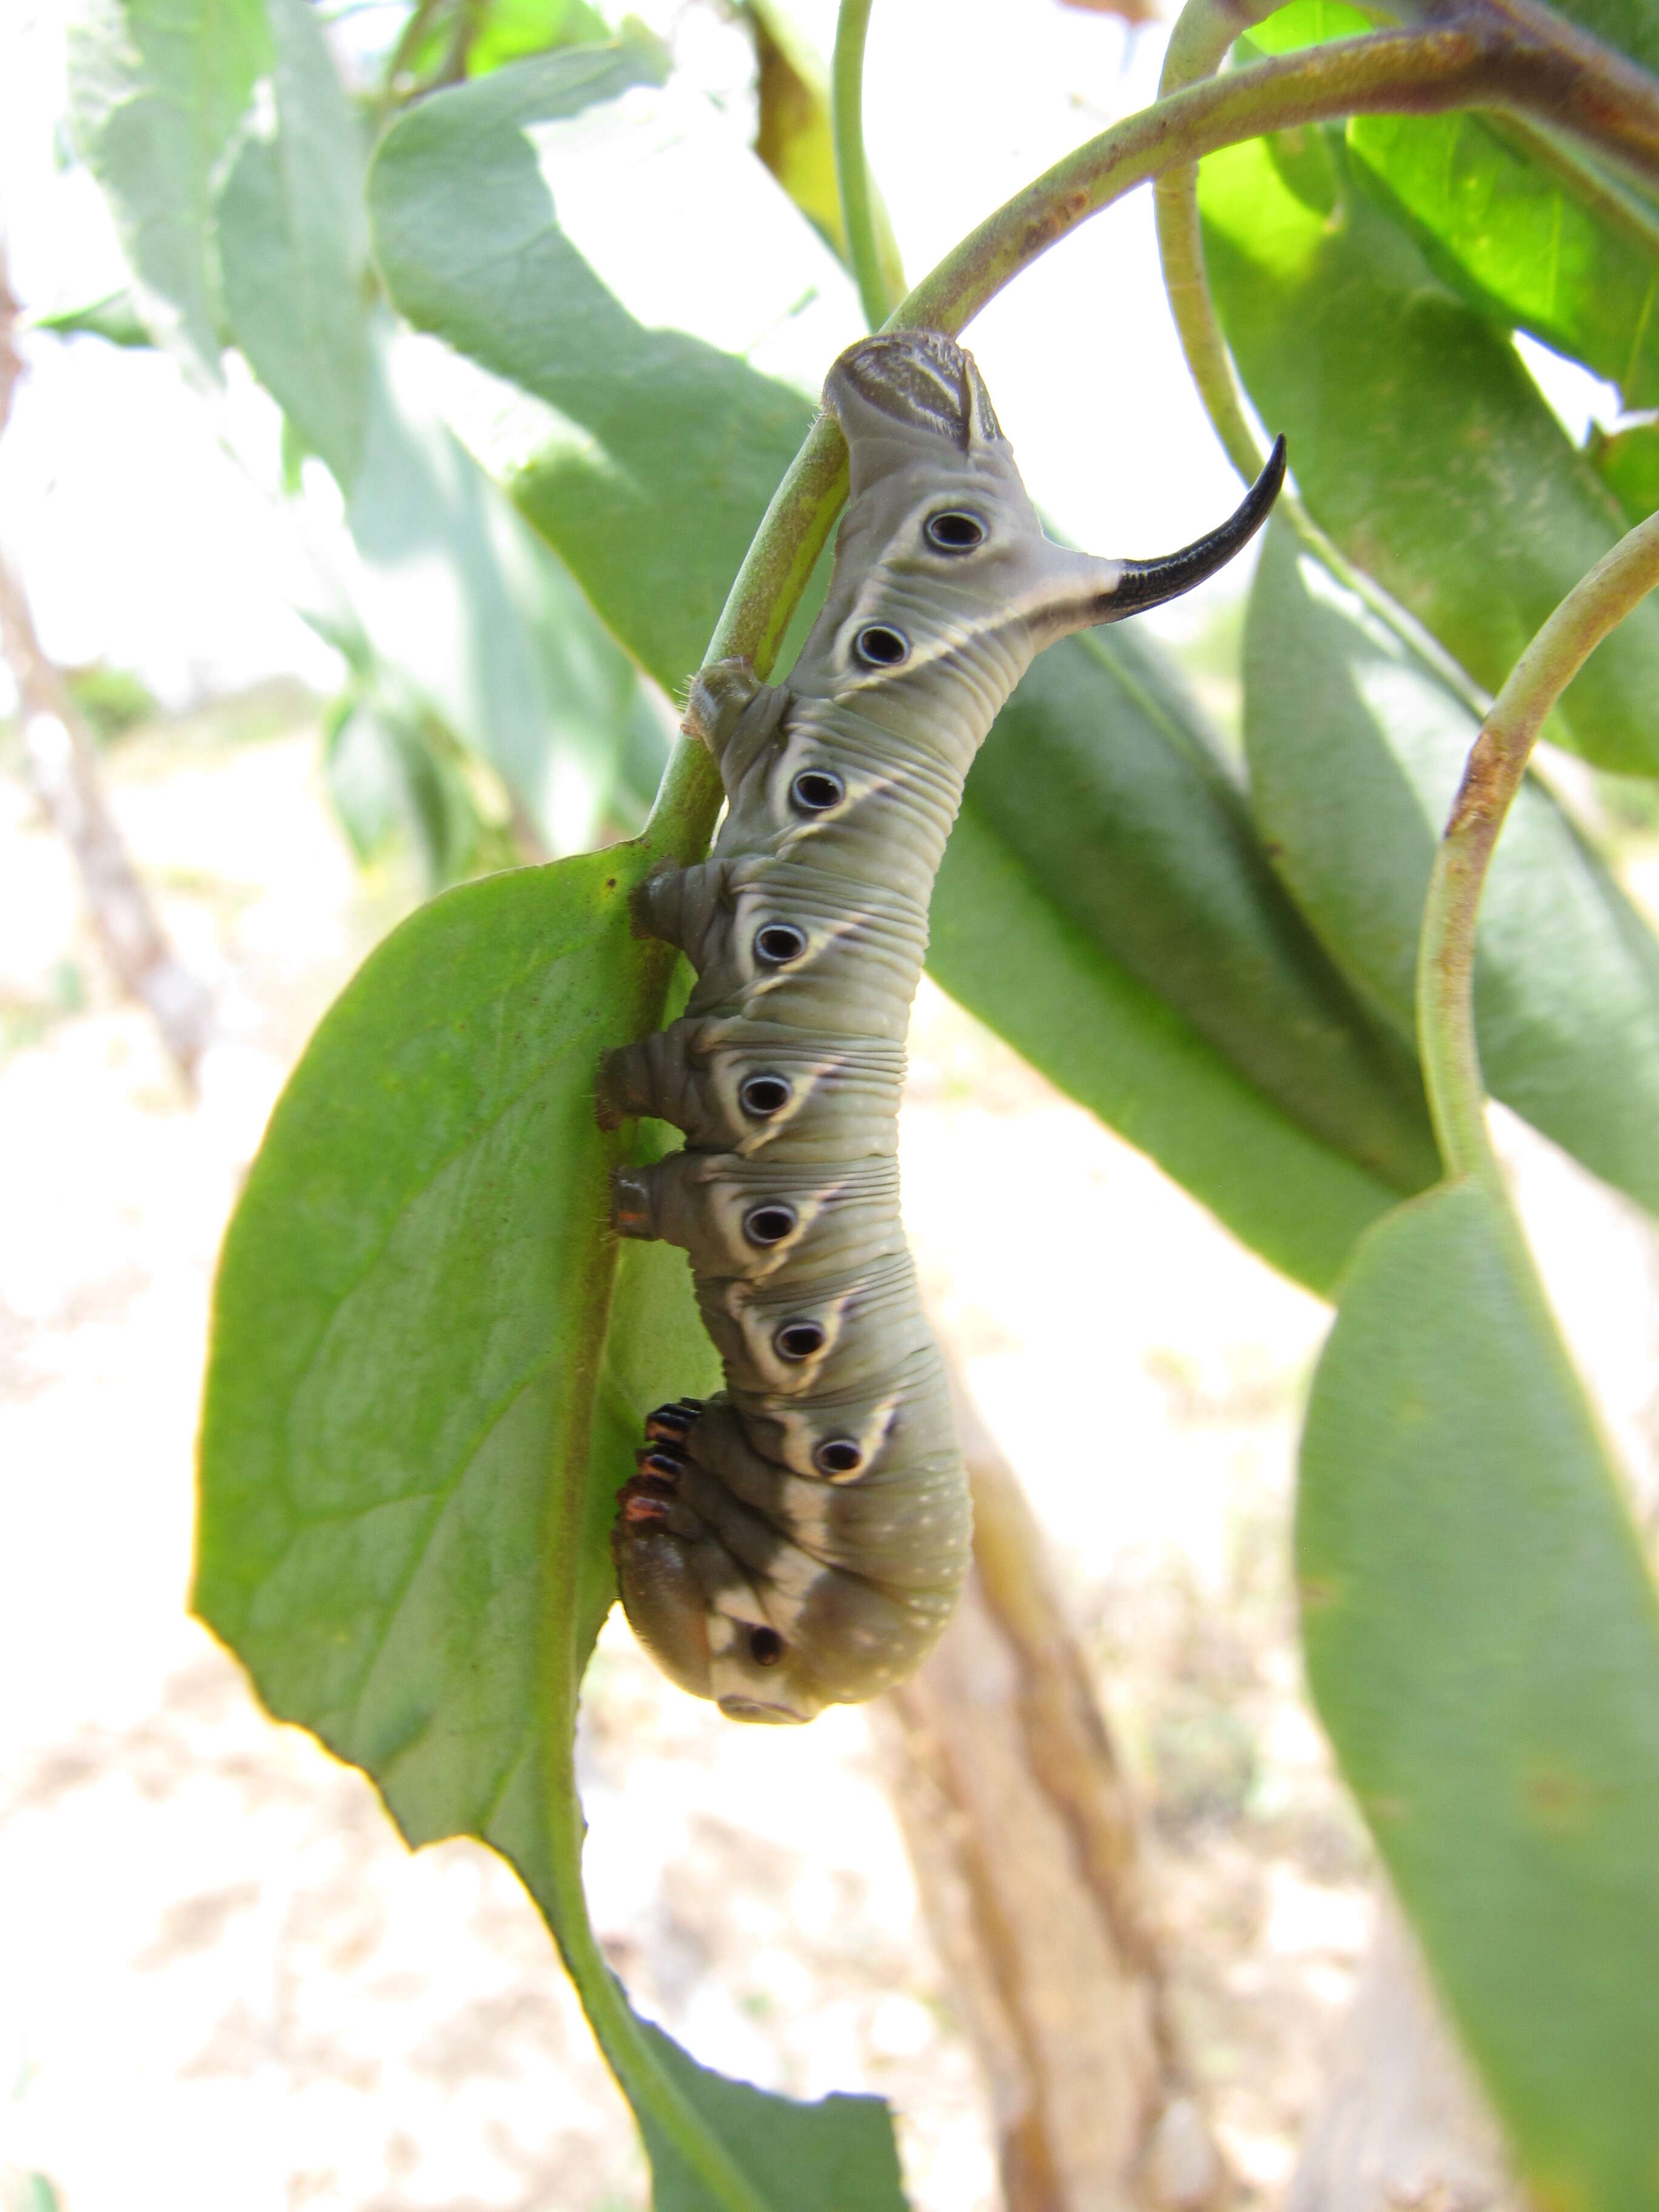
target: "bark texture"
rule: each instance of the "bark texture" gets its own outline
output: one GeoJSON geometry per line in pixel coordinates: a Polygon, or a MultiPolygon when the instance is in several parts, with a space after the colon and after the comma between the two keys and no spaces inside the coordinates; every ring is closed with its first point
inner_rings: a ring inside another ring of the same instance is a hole
{"type": "Polygon", "coordinates": [[[879,1702],[874,1717],[927,1917],[988,2081],[1008,2212],[1129,2212],[1129,2208],[1215,2208],[1225,2201],[1227,2179],[1173,2033],[1133,1801],[1047,1562],[1042,1534],[1007,1463],[988,1439],[953,1369],[952,1383],[975,1513],[975,1565],[957,1618],[916,1676],[879,1702]]]}
{"type": "MultiPolygon", "coordinates": [[[[206,987],[179,960],[166,936],[103,794],[94,744],[60,672],[42,649],[21,580],[0,556],[0,646],[18,687],[28,770],[37,794],[75,859],[90,919],[105,952],[124,987],[149,1008],[173,1062],[191,1084],[212,1032],[212,1005],[206,987]]],[[[9,422],[13,390],[23,369],[14,342],[17,308],[0,254],[0,434],[9,422]]]]}

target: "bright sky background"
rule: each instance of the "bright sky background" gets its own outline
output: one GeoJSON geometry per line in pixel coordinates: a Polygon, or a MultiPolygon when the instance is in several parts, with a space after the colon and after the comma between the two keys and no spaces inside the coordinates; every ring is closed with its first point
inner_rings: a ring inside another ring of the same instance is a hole
{"type": "MultiPolygon", "coordinates": [[[[11,431],[0,446],[0,540],[24,572],[47,650],[68,663],[100,659],[134,669],[172,702],[289,668],[327,688],[338,666],[292,610],[312,596],[300,520],[276,495],[276,410],[234,364],[227,397],[207,409],[163,359],[44,335],[31,339],[11,431]]],[[[669,86],[545,135],[542,159],[563,222],[608,282],[647,322],[678,322],[812,390],[830,357],[860,328],[851,287],[828,253],[800,241],[798,218],[744,150],[752,124],[748,36],[704,0],[645,0],[637,10],[672,39],[678,68],[669,86]],[[799,313],[804,267],[817,296],[799,313]]],[[[1200,534],[1231,509],[1241,490],[1199,407],[1177,349],[1158,279],[1148,195],[1143,190],[1085,227],[1012,286],[968,333],[1033,492],[1063,531],[1098,552],[1156,556],[1200,534]]],[[[1047,0],[880,0],[866,58],[868,149],[913,279],[1011,192],[1073,144],[1154,98],[1166,33],[1047,0]]],[[[63,40],[71,7],[46,0],[0,0],[0,210],[17,295],[40,312],[91,301],[123,281],[120,256],[91,178],[64,162],[63,40]]],[[[488,447],[499,396],[422,347],[432,388],[475,442],[488,447]]],[[[1590,380],[1529,349],[1574,430],[1606,406],[1590,380]]],[[[339,23],[342,47],[378,47],[403,10],[369,5],[339,23]]],[[[1190,635],[1207,601],[1200,594],[1150,619],[1168,635],[1190,635]]],[[[827,52],[835,0],[793,0],[827,52]]],[[[1241,561],[1206,590],[1208,605],[1243,592],[1249,568],[1241,561]]],[[[309,523],[325,532],[331,502],[325,489],[309,523]]]]}

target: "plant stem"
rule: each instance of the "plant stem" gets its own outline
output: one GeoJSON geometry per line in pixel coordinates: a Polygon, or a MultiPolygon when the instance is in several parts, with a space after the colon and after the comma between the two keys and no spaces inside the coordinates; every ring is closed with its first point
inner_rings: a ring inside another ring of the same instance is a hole
{"type": "MultiPolygon", "coordinates": [[[[1364,112],[1437,112],[1473,105],[1500,106],[1539,114],[1618,151],[1635,166],[1659,179],[1659,86],[1574,33],[1569,53],[1542,30],[1522,36],[1497,14],[1499,0],[1479,0],[1468,19],[1424,30],[1384,32],[1270,58],[1218,79],[1195,83],[1115,124],[1041,175],[971,233],[902,301],[886,325],[960,331],[1011,279],[1080,223],[1141,183],[1263,132],[1364,112]]],[[[726,602],[708,657],[741,653],[766,675],[846,492],[845,457],[838,430],[821,417],[775,495],[726,602]]],[[[718,788],[680,746],[671,761],[648,830],[668,845],[706,839],[718,806],[718,788]]]]}
{"type": "Polygon", "coordinates": [[[1659,583],[1659,514],[1630,532],[1565,597],[1522,653],[1492,707],[1473,748],[1438,850],[1425,908],[1418,965],[1417,1012],[1419,1048],[1432,1119],[1448,1177],[1472,1176],[1499,1188],[1498,1171],[1485,1126],[1483,1090],[1475,1030],[1473,981],[1478,908],[1492,854],[1545,718],[1595,647],[1659,583]]]}
{"type": "MultiPolygon", "coordinates": [[[[1217,314],[1207,279],[1198,203],[1196,163],[1167,170],[1153,181],[1155,216],[1164,284],[1180,343],[1196,389],[1229,459],[1247,483],[1256,480],[1267,457],[1249,419],[1242,388],[1217,314]]],[[[1486,713],[1491,699],[1430,633],[1364,570],[1354,566],[1314,520],[1291,483],[1283,489],[1276,509],[1307,549],[1418,657],[1425,661],[1477,718],[1486,713]]],[[[1160,85],[1161,97],[1212,77],[1235,40],[1271,9],[1272,0],[1188,0],[1171,36],[1160,85]]]]}
{"type": "Polygon", "coordinates": [[[838,192],[847,247],[866,319],[872,330],[881,327],[893,305],[882,266],[863,132],[862,87],[865,47],[873,0],[841,0],[833,57],[831,82],[832,136],[838,192]]]}

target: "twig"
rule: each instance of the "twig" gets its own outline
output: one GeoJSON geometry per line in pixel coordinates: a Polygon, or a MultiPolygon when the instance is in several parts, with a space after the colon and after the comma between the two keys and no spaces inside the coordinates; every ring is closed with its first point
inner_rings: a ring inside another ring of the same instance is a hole
{"type": "MultiPolygon", "coordinates": [[[[0,557],[0,648],[15,677],[21,704],[26,750],[34,788],[75,859],[94,928],[122,985],[149,1009],[172,1059],[193,1088],[196,1069],[212,1032],[211,1000],[207,988],[174,953],[135,868],[103,793],[94,745],[59,671],[41,647],[21,580],[0,557]]],[[[9,421],[13,391],[23,368],[14,342],[19,306],[9,288],[3,250],[0,246],[0,434],[9,421]]]]}
{"type": "Polygon", "coordinates": [[[831,88],[832,129],[836,179],[847,247],[867,323],[873,329],[882,325],[893,307],[882,266],[863,132],[862,90],[865,48],[873,0],[841,0],[833,56],[831,88]]]}
{"type": "Polygon", "coordinates": [[[1475,1177],[1501,1189],[1499,1170],[1486,1133],[1474,1017],[1473,981],[1478,908],[1492,854],[1545,717],[1595,647],[1659,583],[1659,514],[1632,530],[1565,597],[1523,652],[1492,706],[1473,749],[1438,850],[1425,904],[1418,968],[1417,1001],[1419,1046],[1431,1111],[1448,1176],[1475,1177]]]}
{"type": "MultiPolygon", "coordinates": [[[[1471,0],[1455,20],[1422,29],[1382,32],[1278,57],[1189,87],[1109,127],[1015,195],[957,246],[900,304],[885,327],[927,327],[958,333],[1013,277],[1085,221],[1138,185],[1228,145],[1271,131],[1361,112],[1434,112],[1464,107],[1492,107],[1536,116],[1589,141],[1647,177],[1659,179],[1659,84],[1528,0],[1471,0]]],[[[717,623],[708,658],[742,655],[765,676],[846,494],[845,446],[835,424],[820,416],[775,495],[717,623]]],[[[645,836],[665,854],[696,853],[705,845],[720,801],[718,781],[702,749],[684,739],[672,753],[645,836]]]]}

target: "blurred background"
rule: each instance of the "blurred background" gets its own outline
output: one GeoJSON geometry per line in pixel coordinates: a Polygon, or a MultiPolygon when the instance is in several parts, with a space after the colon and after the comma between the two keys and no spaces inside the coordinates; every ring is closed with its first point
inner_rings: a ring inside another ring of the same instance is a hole
{"type": "MultiPolygon", "coordinates": [[[[604,693],[607,744],[566,747],[527,807],[467,743],[481,690],[417,565],[390,580],[351,539],[328,471],[285,447],[280,413],[232,355],[210,399],[168,356],[119,342],[123,257],[67,126],[64,9],[12,0],[0,14],[0,211],[21,363],[0,450],[0,551],[94,743],[98,787],[179,969],[211,994],[214,1027],[191,1087],[100,944],[9,673],[0,667],[0,2166],[6,2210],[621,2211],[647,2201],[644,2161],[538,1920],[507,1869],[471,1844],[406,1854],[365,1780],[259,1711],[235,1665],[187,1615],[192,1437],[217,1240],[272,1103],[317,1018],[372,945],[439,882],[628,831],[653,785],[675,710],[569,615],[565,666],[576,714],[604,693]]],[[[1295,1423],[1328,1310],[1237,1245],[1194,1202],[924,983],[902,1133],[906,1219],[933,1303],[988,1423],[1054,1538],[1071,1611],[1145,1808],[1177,2012],[1245,2203],[1281,2203],[1371,1929],[1370,1847],[1336,1784],[1298,1683],[1285,1545],[1295,1423]],[[1108,1477],[1076,1480],[1080,1430],[1108,1477]]],[[[839,1710],[798,1736],[736,1729],[667,1686],[613,1620],[588,1680],[581,1759],[595,1924],[637,2002],[708,2064],[804,2097],[863,2087],[894,2100],[913,2200],[929,2212],[986,2212],[1000,2202],[983,2085],[927,1932],[866,1716],[839,1710]]],[[[773,185],[757,196],[755,26],[724,0],[661,0],[637,9],[673,50],[668,84],[637,91],[626,146],[598,119],[556,127],[545,152],[564,228],[641,320],[688,328],[808,391],[860,325],[850,283],[773,185]],[[710,296],[704,241],[738,209],[779,238],[710,296]]],[[[1099,551],[1152,555],[1191,539],[1229,511],[1238,489],[1192,393],[1162,298],[1146,196],[1138,194],[1039,264],[969,334],[1033,492],[1061,529],[1099,551]]],[[[868,54],[868,146],[913,274],[1056,155],[1154,95],[1167,27],[1047,0],[883,0],[868,54]]],[[[1659,1269],[1637,1213],[1504,1120],[1528,1221],[1572,1339],[1629,1461],[1650,1469],[1659,1431],[1659,1269]]],[[[392,368],[417,448],[441,422],[494,465],[522,434],[507,394],[428,342],[404,335],[392,368]]],[[[1224,731],[1236,724],[1243,562],[1152,621],[1224,731]]],[[[372,0],[326,11],[349,78],[378,83],[410,11],[372,0]]],[[[1522,340],[1527,361],[1575,437],[1613,406],[1601,386],[1522,340]]],[[[1628,887],[1659,915],[1659,843],[1612,823],[1628,887]]],[[[790,12],[827,52],[833,0],[800,0],[790,12]]],[[[505,505],[483,529],[507,569],[516,556],[505,505]]]]}

